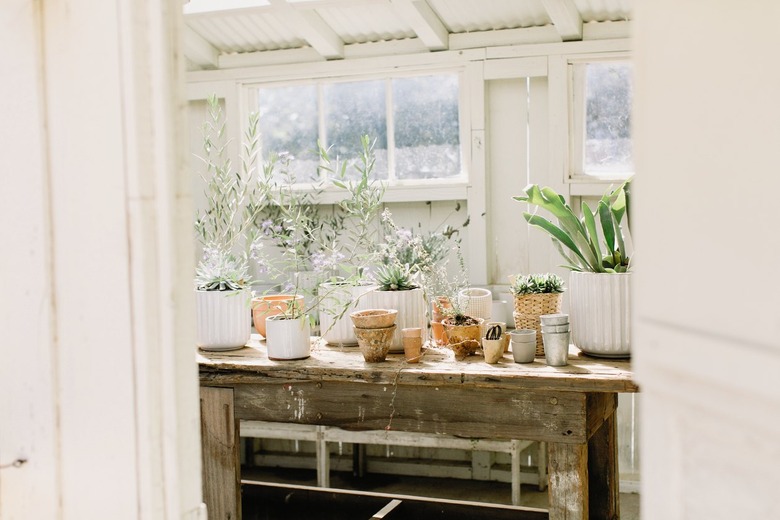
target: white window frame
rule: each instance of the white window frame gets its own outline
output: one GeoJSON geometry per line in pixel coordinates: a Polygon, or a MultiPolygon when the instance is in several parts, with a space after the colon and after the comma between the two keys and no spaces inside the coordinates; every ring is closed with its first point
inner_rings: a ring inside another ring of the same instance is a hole
{"type": "Polygon", "coordinates": [[[572,56],[567,57],[567,81],[569,89],[568,98],[569,102],[568,119],[569,156],[567,177],[566,181],[574,184],[585,183],[608,184],[618,182],[632,176],[635,172],[628,172],[620,176],[602,176],[584,173],[585,111],[585,65],[592,63],[624,61],[630,62],[630,52],[616,52],[614,53],[603,53],[572,56]]]}
{"type": "MultiPolygon", "coordinates": [[[[244,101],[241,105],[247,113],[258,110],[258,90],[266,88],[317,84],[318,106],[318,136],[324,135],[325,116],[322,107],[322,87],[327,84],[380,80],[386,81],[386,112],[388,163],[388,179],[381,181],[386,183],[385,202],[407,201],[465,200],[470,182],[470,148],[471,120],[470,111],[467,101],[467,86],[466,69],[465,64],[456,66],[426,67],[400,67],[394,71],[333,75],[325,74],[302,78],[281,79],[273,81],[258,81],[242,84],[240,88],[240,94],[244,101]],[[400,180],[395,178],[394,163],[394,121],[392,99],[392,80],[398,78],[435,75],[438,74],[454,74],[458,76],[459,88],[458,100],[461,170],[457,177],[434,179],[408,179],[400,180]]],[[[319,186],[318,202],[324,204],[337,202],[344,192],[329,183],[297,183],[293,189],[305,191],[313,191],[319,186]]],[[[239,119],[244,123],[247,118],[242,114],[239,119]]]]}

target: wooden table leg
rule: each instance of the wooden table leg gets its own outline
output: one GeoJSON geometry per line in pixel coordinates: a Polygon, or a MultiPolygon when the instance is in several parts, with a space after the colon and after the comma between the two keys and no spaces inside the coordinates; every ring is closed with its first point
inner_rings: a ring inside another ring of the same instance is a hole
{"type": "Polygon", "coordinates": [[[548,446],[549,487],[549,520],[588,520],[589,516],[588,447],[587,445],[555,443],[549,441],[548,446]]]}
{"type": "Polygon", "coordinates": [[[206,504],[209,520],[241,520],[239,444],[239,430],[234,411],[233,389],[228,388],[200,387],[201,405],[201,432],[202,454],[203,496],[206,504]]]}
{"type": "Polygon", "coordinates": [[[619,518],[619,496],[617,438],[616,414],[613,412],[592,435],[588,444],[588,463],[590,498],[590,517],[595,519],[615,520],[619,518]]]}

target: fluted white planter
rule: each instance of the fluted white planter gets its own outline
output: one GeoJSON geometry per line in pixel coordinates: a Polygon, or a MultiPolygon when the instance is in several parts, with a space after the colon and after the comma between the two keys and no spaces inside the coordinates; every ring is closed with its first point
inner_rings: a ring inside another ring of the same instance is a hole
{"type": "Polygon", "coordinates": [[[294,319],[286,319],[283,315],[269,316],[266,321],[266,329],[267,333],[266,342],[268,357],[273,360],[289,360],[304,359],[310,357],[311,343],[311,330],[309,317],[305,316],[294,319]]]}
{"type": "Polygon", "coordinates": [[[568,295],[570,308],[571,338],[573,344],[587,354],[602,357],[624,358],[631,356],[630,343],[631,328],[630,324],[631,308],[630,299],[631,273],[603,273],[571,272],[568,295]]]}
{"type": "Polygon", "coordinates": [[[319,303],[320,334],[327,343],[335,345],[353,346],[358,344],[350,316],[351,312],[368,309],[366,294],[377,286],[368,284],[364,285],[341,284],[335,283],[322,283],[319,288],[320,305],[319,303]],[[345,311],[345,305],[351,303],[345,311]]]}
{"type": "Polygon", "coordinates": [[[466,315],[476,318],[480,318],[486,321],[491,320],[492,310],[492,291],[482,288],[468,288],[460,291],[458,297],[460,305],[466,315]]]}
{"type": "Polygon", "coordinates": [[[220,351],[240,349],[248,343],[251,333],[251,312],[250,307],[251,293],[249,289],[237,291],[210,291],[196,290],[196,343],[197,347],[204,350],[220,351]]]}
{"type": "Polygon", "coordinates": [[[427,339],[426,305],[422,288],[412,290],[402,291],[382,291],[375,289],[368,293],[365,297],[367,308],[382,309],[396,309],[398,313],[396,320],[396,329],[391,347],[389,352],[403,352],[403,343],[402,328],[421,328],[423,333],[423,344],[427,339]]]}

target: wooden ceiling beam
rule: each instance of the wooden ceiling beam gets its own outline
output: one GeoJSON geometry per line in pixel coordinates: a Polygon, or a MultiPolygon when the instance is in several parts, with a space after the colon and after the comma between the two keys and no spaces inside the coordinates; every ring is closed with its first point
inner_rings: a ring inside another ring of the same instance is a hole
{"type": "Polygon", "coordinates": [[[185,57],[195,64],[206,69],[214,69],[218,68],[219,60],[219,51],[205,39],[188,26],[184,25],[184,29],[183,40],[185,57]]]}
{"type": "Polygon", "coordinates": [[[582,40],[583,34],[583,22],[580,13],[573,0],[542,0],[544,7],[561,37],[563,41],[571,41],[582,40]]]}
{"type": "Polygon", "coordinates": [[[320,16],[315,10],[298,10],[285,0],[270,0],[270,4],[277,9],[278,15],[286,19],[299,35],[320,54],[327,59],[342,59],[344,55],[344,42],[338,35],[320,16]]]}
{"type": "Polygon", "coordinates": [[[449,46],[449,32],[440,19],[430,6],[426,0],[389,0],[390,4],[393,6],[397,13],[412,29],[429,50],[446,50],[449,46]]]}

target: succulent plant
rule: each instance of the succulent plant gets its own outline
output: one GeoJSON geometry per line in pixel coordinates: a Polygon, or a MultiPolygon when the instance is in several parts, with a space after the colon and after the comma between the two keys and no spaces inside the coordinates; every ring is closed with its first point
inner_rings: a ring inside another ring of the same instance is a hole
{"type": "Polygon", "coordinates": [[[412,282],[411,268],[407,265],[380,265],[375,273],[374,278],[379,286],[379,290],[386,291],[402,291],[416,289],[418,286],[412,282]]]}
{"type": "Polygon", "coordinates": [[[548,293],[560,293],[564,291],[563,285],[564,283],[563,279],[557,275],[549,273],[543,274],[531,274],[523,276],[517,276],[514,280],[511,287],[513,294],[518,295],[548,293]]]}

